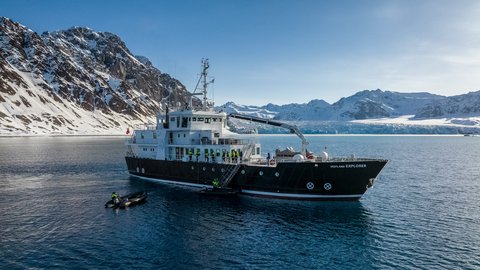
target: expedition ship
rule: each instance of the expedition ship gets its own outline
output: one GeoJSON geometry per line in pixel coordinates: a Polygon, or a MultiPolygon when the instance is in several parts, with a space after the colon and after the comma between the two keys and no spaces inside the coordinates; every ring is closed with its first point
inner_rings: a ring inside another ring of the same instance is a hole
{"type": "Polygon", "coordinates": [[[209,66],[208,59],[203,59],[202,70],[196,89],[191,95],[189,103],[182,108],[171,111],[167,108],[164,114],[158,113],[155,126],[140,130],[135,130],[127,141],[126,163],[130,174],[139,177],[169,183],[185,185],[199,188],[212,187],[212,180],[216,179],[222,188],[238,190],[240,194],[302,200],[358,200],[374,182],[376,178],[388,161],[381,159],[358,158],[354,157],[342,158],[329,158],[327,152],[322,152],[317,156],[307,150],[308,142],[296,126],[267,119],[232,113],[216,112],[213,108],[213,102],[207,98],[207,87],[213,81],[208,81],[207,74],[209,66]],[[277,149],[272,157],[262,155],[261,145],[256,141],[230,131],[227,126],[228,117],[282,127],[297,135],[302,140],[302,148],[299,152],[289,148],[282,151],[277,149]],[[194,95],[203,95],[202,107],[197,110],[193,108],[192,99],[194,95]]]}

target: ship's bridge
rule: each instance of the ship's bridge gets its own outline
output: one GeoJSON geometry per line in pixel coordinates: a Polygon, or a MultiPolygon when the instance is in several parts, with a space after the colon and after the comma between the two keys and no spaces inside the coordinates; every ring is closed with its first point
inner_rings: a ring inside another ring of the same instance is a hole
{"type": "Polygon", "coordinates": [[[221,130],[222,128],[226,128],[226,120],[227,114],[223,112],[203,111],[181,110],[179,111],[172,112],[167,115],[163,115],[158,118],[157,126],[160,127],[168,128],[171,130],[185,130],[189,129],[196,130],[211,130],[209,129],[221,130]]]}

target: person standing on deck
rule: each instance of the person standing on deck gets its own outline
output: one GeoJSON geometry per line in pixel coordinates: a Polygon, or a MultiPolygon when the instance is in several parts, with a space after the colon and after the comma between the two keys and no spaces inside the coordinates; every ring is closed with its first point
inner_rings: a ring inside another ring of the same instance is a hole
{"type": "Polygon", "coordinates": [[[213,149],[210,149],[210,156],[212,164],[214,161],[215,163],[215,154],[213,149]]]}
{"type": "Polygon", "coordinates": [[[201,155],[200,151],[201,151],[198,147],[196,150],[196,160],[198,163],[199,159],[200,155],[201,155]]]}

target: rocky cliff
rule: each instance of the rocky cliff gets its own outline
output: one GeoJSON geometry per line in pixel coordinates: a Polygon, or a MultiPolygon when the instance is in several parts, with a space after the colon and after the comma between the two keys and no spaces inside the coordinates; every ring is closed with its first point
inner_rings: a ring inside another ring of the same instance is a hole
{"type": "Polygon", "coordinates": [[[66,30],[38,34],[24,26],[7,18],[0,18],[0,134],[8,135],[23,134],[122,134],[130,126],[153,123],[156,112],[165,108],[167,104],[178,105],[187,102],[187,90],[179,81],[155,68],[146,57],[134,56],[118,36],[105,32],[99,32],[83,27],[76,27],[66,30]]]}

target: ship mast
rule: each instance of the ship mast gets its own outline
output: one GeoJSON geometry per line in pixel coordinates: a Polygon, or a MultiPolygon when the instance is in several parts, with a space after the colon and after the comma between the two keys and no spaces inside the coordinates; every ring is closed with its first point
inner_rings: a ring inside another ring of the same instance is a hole
{"type": "Polygon", "coordinates": [[[203,104],[202,109],[205,110],[207,109],[207,86],[208,88],[207,77],[208,71],[207,71],[209,67],[208,59],[204,59],[202,62],[203,66],[202,75],[201,73],[201,78],[203,78],[203,90],[202,88],[203,96],[203,104]]]}
{"type": "MultiPolygon", "coordinates": [[[[214,83],[214,79],[207,81],[208,72],[209,64],[209,60],[207,59],[202,59],[201,64],[202,62],[202,71],[200,75],[200,77],[197,83],[194,91],[190,96],[190,108],[193,108],[192,100],[192,96],[197,95],[203,95],[202,108],[204,111],[208,110],[210,106],[209,101],[207,97],[208,90],[208,85],[214,83]],[[202,82],[202,86],[200,89],[199,87],[201,81],[202,82]],[[197,90],[201,91],[197,94],[196,92],[197,90]]],[[[210,104],[213,105],[213,102],[210,104]]]]}

